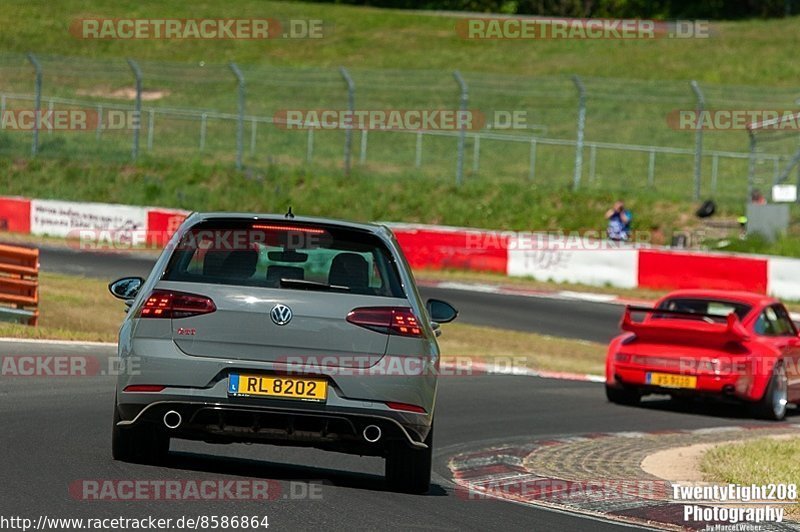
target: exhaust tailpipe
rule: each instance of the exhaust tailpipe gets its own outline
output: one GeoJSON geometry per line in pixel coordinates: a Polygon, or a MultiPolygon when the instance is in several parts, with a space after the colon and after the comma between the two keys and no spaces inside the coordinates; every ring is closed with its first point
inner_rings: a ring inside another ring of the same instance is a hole
{"type": "Polygon", "coordinates": [[[163,418],[163,422],[166,427],[170,429],[175,429],[179,427],[182,422],[182,417],[177,411],[171,410],[165,414],[163,418]]]}
{"type": "Polygon", "coordinates": [[[369,425],[364,428],[362,435],[365,440],[370,443],[375,443],[381,438],[382,434],[380,427],[373,425],[369,425]]]}

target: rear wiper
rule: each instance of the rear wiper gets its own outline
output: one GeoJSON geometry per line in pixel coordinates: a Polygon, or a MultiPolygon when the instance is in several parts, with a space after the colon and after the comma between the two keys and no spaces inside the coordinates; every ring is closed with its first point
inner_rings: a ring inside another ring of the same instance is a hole
{"type": "Polygon", "coordinates": [[[311,290],[330,291],[349,291],[350,287],[339,285],[333,285],[325,283],[313,281],[297,279],[282,278],[280,281],[280,286],[284,287],[311,290]]]}

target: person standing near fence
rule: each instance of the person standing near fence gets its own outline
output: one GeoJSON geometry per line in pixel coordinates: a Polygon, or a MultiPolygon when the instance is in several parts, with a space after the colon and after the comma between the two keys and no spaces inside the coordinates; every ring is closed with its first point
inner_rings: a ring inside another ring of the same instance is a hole
{"type": "Polygon", "coordinates": [[[624,201],[616,201],[612,208],[607,211],[605,217],[608,221],[607,232],[607,236],[610,240],[621,241],[627,241],[630,237],[632,215],[631,211],[627,210],[624,205],[624,201]]]}

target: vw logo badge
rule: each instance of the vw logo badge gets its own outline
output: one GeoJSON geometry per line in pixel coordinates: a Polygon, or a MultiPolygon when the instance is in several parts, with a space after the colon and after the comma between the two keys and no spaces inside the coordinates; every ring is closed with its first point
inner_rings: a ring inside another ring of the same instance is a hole
{"type": "Polygon", "coordinates": [[[288,306],[281,304],[277,304],[270,310],[270,315],[273,322],[277,325],[282,326],[288,324],[291,320],[293,316],[292,311],[288,306]]]}

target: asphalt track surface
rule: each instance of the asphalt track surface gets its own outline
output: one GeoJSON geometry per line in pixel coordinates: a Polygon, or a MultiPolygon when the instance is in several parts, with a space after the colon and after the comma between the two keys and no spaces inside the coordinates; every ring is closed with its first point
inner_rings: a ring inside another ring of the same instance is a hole
{"type": "MultiPolygon", "coordinates": [[[[485,447],[495,443],[613,430],[642,431],[725,426],[744,422],[733,408],[695,414],[675,411],[669,401],[653,401],[640,408],[617,407],[603,401],[601,384],[511,376],[442,377],[438,402],[433,487],[427,496],[400,495],[385,490],[382,460],[312,450],[256,445],[214,445],[174,440],[168,468],[115,462],[109,457],[114,378],[108,375],[81,377],[4,378],[0,383],[0,416],[4,429],[0,460],[3,494],[0,498],[0,516],[95,518],[114,517],[139,518],[150,516],[176,519],[184,515],[269,515],[270,530],[410,530],[624,530],[623,526],[500,501],[467,499],[451,483],[447,460],[460,451],[485,447]],[[244,478],[271,479],[281,484],[276,501],[86,501],[70,496],[69,485],[81,479],[235,480],[244,478]]],[[[101,369],[114,347],[0,342],[0,352],[6,355],[84,355],[98,358],[101,369]]]]}
{"type": "MultiPolygon", "coordinates": [[[[437,413],[432,489],[427,496],[414,496],[388,492],[383,482],[383,460],[303,449],[253,445],[211,445],[197,442],[173,441],[169,466],[156,467],[114,462],[109,455],[114,378],[104,374],[82,377],[1,378],[0,383],[0,419],[4,427],[0,456],[0,516],[118,518],[268,515],[271,530],[553,530],[566,531],[630,529],[621,525],[500,501],[467,499],[454,487],[447,465],[449,458],[462,451],[487,447],[493,444],[604,431],[645,431],[701,428],[754,422],[740,416],[738,409],[720,407],[694,413],[678,410],[668,401],[649,401],[637,409],[606,404],[601,384],[514,376],[441,377],[437,413]],[[77,499],[68,492],[71,484],[82,479],[236,480],[249,478],[270,479],[281,485],[275,501],[90,501],[77,499]]],[[[601,339],[611,334],[600,329],[609,319],[612,334],[618,308],[583,302],[569,302],[447,291],[448,300],[461,307],[464,321],[530,330],[578,332],[574,336],[601,339]],[[580,323],[582,316],[590,316],[593,323],[579,327],[558,322],[580,323]]],[[[147,274],[150,261],[117,256],[100,260],[94,255],[44,250],[41,259],[43,269],[112,279],[129,274],[147,274]]],[[[107,368],[113,346],[72,345],[0,341],[0,355],[84,355],[97,358],[99,368],[107,368]]],[[[428,291],[429,295],[445,296],[444,291],[428,291]]]]}

